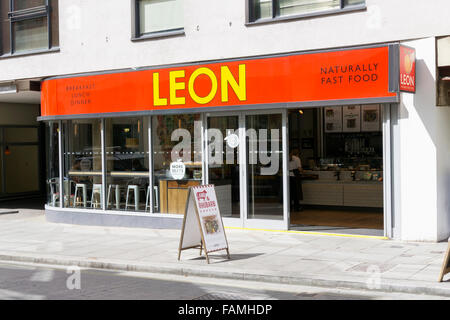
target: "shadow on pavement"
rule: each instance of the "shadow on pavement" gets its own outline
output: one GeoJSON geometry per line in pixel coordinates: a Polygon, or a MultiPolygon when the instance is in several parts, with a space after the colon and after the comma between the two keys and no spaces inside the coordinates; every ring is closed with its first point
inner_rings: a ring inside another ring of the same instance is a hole
{"type": "Polygon", "coordinates": [[[45,202],[45,198],[39,197],[34,198],[14,199],[12,200],[8,199],[0,200],[0,209],[22,209],[43,210],[44,208],[45,202]]]}
{"type": "MultiPolygon", "coordinates": [[[[262,255],[263,255],[263,253],[259,253],[239,254],[234,254],[230,253],[230,259],[228,259],[226,254],[220,254],[220,255],[212,253],[208,255],[211,263],[224,263],[226,262],[239,260],[248,259],[262,255]]],[[[206,257],[203,253],[202,256],[190,259],[188,259],[192,261],[199,260],[205,260],[206,262],[206,257]]]]}

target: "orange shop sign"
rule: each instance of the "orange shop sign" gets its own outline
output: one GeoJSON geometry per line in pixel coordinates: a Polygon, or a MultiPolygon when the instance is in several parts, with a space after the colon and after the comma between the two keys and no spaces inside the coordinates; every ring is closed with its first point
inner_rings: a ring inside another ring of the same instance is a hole
{"type": "Polygon", "coordinates": [[[42,87],[42,116],[145,111],[149,110],[194,109],[209,107],[237,107],[247,105],[313,102],[322,101],[397,97],[397,93],[389,91],[389,47],[382,47],[259,58],[163,68],[157,68],[146,70],[52,79],[44,81],[42,87]]]}

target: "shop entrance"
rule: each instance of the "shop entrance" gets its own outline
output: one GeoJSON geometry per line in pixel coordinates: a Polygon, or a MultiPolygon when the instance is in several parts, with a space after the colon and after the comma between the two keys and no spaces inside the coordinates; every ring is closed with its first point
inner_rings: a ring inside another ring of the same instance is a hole
{"type": "Polygon", "coordinates": [[[285,131],[287,110],[272,112],[247,112],[219,114],[213,113],[207,114],[205,135],[207,143],[206,148],[206,183],[215,184],[219,203],[224,221],[227,226],[255,228],[287,229],[288,225],[287,210],[287,178],[286,174],[287,162],[285,131]]]}
{"type": "Polygon", "coordinates": [[[384,232],[384,206],[383,169],[384,165],[383,150],[383,105],[360,105],[355,106],[345,106],[304,109],[293,109],[288,111],[289,133],[290,228],[295,230],[376,235],[382,236],[384,232]],[[300,170],[296,170],[301,163],[300,170]]]}
{"type": "Polygon", "coordinates": [[[35,126],[2,126],[0,129],[0,199],[8,199],[38,197],[42,196],[41,189],[41,182],[42,157],[40,156],[39,127],[35,126]]]}

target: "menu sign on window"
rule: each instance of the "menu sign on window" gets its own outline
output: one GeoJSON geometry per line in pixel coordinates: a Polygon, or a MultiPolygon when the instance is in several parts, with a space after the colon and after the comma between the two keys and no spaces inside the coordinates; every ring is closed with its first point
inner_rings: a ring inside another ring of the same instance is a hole
{"type": "Polygon", "coordinates": [[[359,105],[354,105],[356,106],[344,106],[342,111],[343,115],[343,132],[359,132],[361,129],[361,124],[360,117],[361,119],[360,109],[361,109],[359,105]]]}
{"type": "Polygon", "coordinates": [[[325,132],[329,133],[338,132],[342,132],[342,107],[328,107],[324,109],[325,123],[325,132]]]}
{"type": "Polygon", "coordinates": [[[183,223],[179,249],[178,259],[180,259],[181,251],[186,249],[195,248],[200,248],[200,254],[203,247],[205,252],[208,264],[209,262],[208,253],[226,249],[228,258],[230,259],[228,245],[216,195],[214,185],[202,185],[200,186],[190,187],[186,207],[183,223]]]}
{"type": "Polygon", "coordinates": [[[362,120],[361,121],[361,131],[366,132],[380,131],[380,108],[378,104],[374,104],[376,105],[365,105],[361,107],[362,120]]]}
{"type": "Polygon", "coordinates": [[[186,170],[185,164],[181,161],[175,161],[177,162],[172,162],[170,165],[170,172],[173,178],[177,180],[180,180],[184,178],[186,170]]]}

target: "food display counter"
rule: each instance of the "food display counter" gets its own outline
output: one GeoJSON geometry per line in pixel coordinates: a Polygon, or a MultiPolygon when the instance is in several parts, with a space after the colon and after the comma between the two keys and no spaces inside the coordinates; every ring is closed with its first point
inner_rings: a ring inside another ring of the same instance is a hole
{"type": "Polygon", "coordinates": [[[341,171],[338,178],[335,171],[304,171],[305,176],[315,176],[315,179],[302,179],[303,200],[301,203],[307,205],[347,206],[352,207],[364,207],[383,208],[383,192],[382,171],[353,171],[356,178],[352,178],[351,171],[341,171]],[[372,177],[376,177],[375,181],[372,177]]]}

